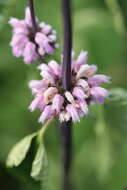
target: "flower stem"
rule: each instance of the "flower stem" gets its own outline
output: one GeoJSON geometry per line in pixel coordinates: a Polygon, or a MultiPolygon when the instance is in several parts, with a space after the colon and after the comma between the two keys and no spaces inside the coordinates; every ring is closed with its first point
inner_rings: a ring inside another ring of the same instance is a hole
{"type": "Polygon", "coordinates": [[[49,119],[51,120],[47,120],[47,121],[38,132],[38,142],[40,143],[45,132],[50,124],[53,120],[54,119],[49,119]]]}
{"type": "MultiPolygon", "coordinates": [[[[38,27],[36,21],[35,11],[34,6],[34,0],[28,0],[29,4],[30,11],[31,15],[31,18],[33,26],[33,35],[34,37],[37,31],[38,31],[38,27]]],[[[40,55],[38,51],[38,46],[36,42],[34,40],[34,42],[36,45],[36,51],[38,55],[38,61],[41,63],[43,60],[43,56],[40,55]]]]}
{"type": "Polygon", "coordinates": [[[62,123],[61,132],[62,139],[63,149],[63,170],[64,168],[63,175],[63,190],[70,190],[70,170],[71,166],[72,150],[72,121],[70,121],[62,123]]]}
{"type": "MultiPolygon", "coordinates": [[[[71,13],[71,7],[70,0],[62,0],[63,14],[64,33],[64,45],[63,56],[62,75],[62,83],[64,91],[70,91],[71,89],[71,60],[72,42],[72,32],[71,13]]],[[[62,123],[61,133],[62,137],[63,149],[63,164],[64,168],[63,177],[63,190],[70,190],[70,169],[71,165],[72,141],[72,122],[70,119],[70,121],[62,123]]]]}
{"type": "Polygon", "coordinates": [[[71,88],[71,59],[72,43],[72,30],[71,15],[70,0],[62,0],[63,8],[63,15],[64,31],[64,47],[63,58],[62,73],[63,87],[65,91],[72,89],[71,88]]]}
{"type": "Polygon", "coordinates": [[[34,1],[33,0],[29,0],[29,6],[31,14],[31,16],[33,27],[34,32],[38,31],[37,30],[37,27],[35,14],[34,5],[34,1]]]}

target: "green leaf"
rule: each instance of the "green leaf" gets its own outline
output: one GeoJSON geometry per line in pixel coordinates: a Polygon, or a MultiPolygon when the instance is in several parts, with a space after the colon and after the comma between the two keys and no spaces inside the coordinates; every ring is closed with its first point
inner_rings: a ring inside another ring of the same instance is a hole
{"type": "Polygon", "coordinates": [[[4,1],[0,2],[0,30],[3,29],[4,26],[6,25],[11,14],[12,8],[13,10],[15,3],[16,5],[16,0],[2,0],[4,1]]]}
{"type": "Polygon", "coordinates": [[[109,101],[111,102],[115,102],[116,104],[116,102],[121,105],[127,105],[127,90],[122,88],[116,88],[110,91],[111,93],[109,101]]]}
{"type": "Polygon", "coordinates": [[[125,89],[120,88],[116,88],[111,91],[111,95],[110,95],[109,99],[104,106],[105,110],[105,116],[108,124],[112,129],[114,128],[116,132],[116,128],[119,132],[118,134],[120,137],[119,133],[123,132],[122,133],[123,137],[125,135],[126,137],[127,127],[127,109],[127,90],[125,89]]]}
{"type": "Polygon", "coordinates": [[[35,179],[36,180],[41,180],[45,178],[46,177],[47,177],[48,164],[47,155],[45,149],[45,148],[42,142],[39,144],[39,145],[38,149],[36,153],[35,158],[32,164],[31,177],[35,179]]]}
{"type": "Polygon", "coordinates": [[[36,133],[35,133],[33,134],[32,134],[23,138],[20,142],[15,145],[10,152],[7,159],[7,163],[6,163],[8,167],[14,167],[14,166],[16,167],[20,165],[25,158],[30,147],[32,140],[36,135],[36,133]]]}

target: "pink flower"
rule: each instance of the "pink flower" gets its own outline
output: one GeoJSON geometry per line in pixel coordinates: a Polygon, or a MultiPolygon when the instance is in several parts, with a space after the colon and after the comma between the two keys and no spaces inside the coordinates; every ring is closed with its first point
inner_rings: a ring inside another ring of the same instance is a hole
{"type": "Polygon", "coordinates": [[[24,58],[24,62],[27,63],[31,63],[37,59],[36,47],[34,43],[30,42],[28,42],[25,47],[23,54],[24,58]]]}
{"type": "Polygon", "coordinates": [[[61,109],[62,109],[63,103],[64,103],[64,99],[63,96],[62,96],[58,94],[56,94],[53,99],[52,106],[53,109],[56,110],[56,113],[59,114],[61,109]]]}
{"type": "Polygon", "coordinates": [[[89,107],[91,104],[91,102],[97,102],[101,104],[104,103],[105,99],[108,95],[108,91],[105,89],[100,87],[99,85],[104,82],[109,82],[109,77],[102,75],[96,75],[97,67],[94,65],[88,65],[86,62],[86,53],[82,51],[78,59],[78,64],[73,57],[72,63],[73,61],[72,74],[72,84],[71,91],[64,91],[62,87],[62,78],[61,74],[62,66],[52,59],[46,66],[43,62],[38,68],[41,72],[42,80],[36,81],[38,80],[32,80],[29,84],[30,89],[31,87],[32,92],[35,97],[29,108],[33,111],[37,108],[42,112],[41,116],[39,120],[40,122],[44,122],[49,119],[53,118],[57,116],[59,118],[60,122],[69,121],[70,119],[75,122],[78,121],[89,113],[89,107]]]}
{"type": "Polygon", "coordinates": [[[88,52],[86,51],[81,51],[80,55],[79,55],[77,60],[76,63],[76,67],[78,70],[81,66],[82,65],[86,64],[88,59],[88,52]]]}
{"type": "Polygon", "coordinates": [[[86,64],[85,65],[81,65],[81,66],[78,72],[76,78],[77,76],[77,79],[84,77],[87,77],[88,78],[92,76],[96,73],[97,69],[98,68],[94,65],[90,65],[86,64]]]}
{"type": "Polygon", "coordinates": [[[77,82],[77,86],[79,86],[83,88],[84,89],[88,88],[89,86],[87,81],[83,79],[79,79],[77,82]]]}
{"type": "Polygon", "coordinates": [[[30,11],[31,10],[27,7],[25,11],[25,18],[24,20],[20,20],[16,18],[12,18],[9,20],[9,24],[12,26],[13,30],[13,35],[12,40],[10,43],[12,50],[14,56],[19,57],[21,56],[24,57],[24,62],[27,63],[31,63],[41,57],[42,57],[43,59],[46,54],[50,55],[53,54],[56,47],[56,43],[57,39],[55,31],[54,30],[53,31],[51,26],[44,23],[39,23],[38,19],[36,18],[37,31],[35,34],[33,31],[33,26],[30,11]]]}
{"type": "Polygon", "coordinates": [[[75,103],[75,101],[73,95],[68,91],[66,91],[65,94],[66,99],[71,103],[75,103]]]}
{"type": "Polygon", "coordinates": [[[85,90],[84,92],[83,89],[80,87],[75,87],[73,90],[72,94],[75,95],[73,96],[81,100],[84,99],[88,98],[89,97],[85,94],[85,90]]]}
{"type": "Polygon", "coordinates": [[[29,107],[30,110],[33,111],[37,108],[39,104],[42,99],[42,97],[41,96],[37,96],[32,102],[30,106],[29,107]]]}
{"type": "Polygon", "coordinates": [[[44,102],[47,103],[51,102],[56,94],[58,93],[58,91],[56,87],[50,87],[47,89],[46,90],[44,93],[44,102]]]}
{"type": "Polygon", "coordinates": [[[55,75],[59,77],[61,77],[61,68],[59,64],[55,61],[53,60],[54,61],[50,61],[49,64],[48,64],[54,74],[55,75]]]}
{"type": "Polygon", "coordinates": [[[103,104],[105,100],[105,99],[108,95],[108,91],[106,89],[99,87],[94,87],[92,88],[91,89],[91,94],[94,100],[100,102],[98,103],[103,104]]]}
{"type": "Polygon", "coordinates": [[[51,119],[54,115],[54,111],[50,105],[48,106],[46,106],[39,119],[39,123],[40,122],[44,123],[45,120],[47,120],[51,119]]]}
{"type": "Polygon", "coordinates": [[[92,86],[97,86],[101,84],[102,83],[108,83],[110,79],[111,78],[105,75],[98,74],[96,75],[95,75],[88,79],[88,83],[92,86]]]}
{"type": "Polygon", "coordinates": [[[80,119],[77,109],[75,108],[73,104],[68,104],[66,107],[67,112],[71,115],[73,121],[79,121],[80,119]]]}

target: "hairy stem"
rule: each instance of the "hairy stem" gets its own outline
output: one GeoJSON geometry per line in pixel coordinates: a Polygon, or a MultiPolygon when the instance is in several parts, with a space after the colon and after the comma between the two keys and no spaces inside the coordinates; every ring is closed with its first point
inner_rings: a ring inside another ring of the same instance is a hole
{"type": "MultiPolygon", "coordinates": [[[[64,45],[63,56],[62,75],[62,82],[64,91],[70,91],[71,89],[71,59],[72,41],[72,30],[71,15],[70,0],[62,0],[63,14],[64,33],[64,45]]],[[[70,122],[66,122],[62,123],[61,133],[62,133],[63,152],[63,163],[64,168],[63,181],[63,190],[70,190],[70,172],[71,162],[72,144],[72,121],[68,121],[70,122]]]]}
{"type": "Polygon", "coordinates": [[[35,14],[34,5],[34,0],[29,0],[29,6],[31,14],[31,16],[33,27],[34,32],[38,31],[37,30],[37,27],[35,14]]]}

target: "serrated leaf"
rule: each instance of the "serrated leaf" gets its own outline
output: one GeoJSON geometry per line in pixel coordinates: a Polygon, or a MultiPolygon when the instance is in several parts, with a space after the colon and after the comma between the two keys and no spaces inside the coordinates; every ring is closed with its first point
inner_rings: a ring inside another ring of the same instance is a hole
{"type": "Polygon", "coordinates": [[[44,179],[46,176],[47,178],[48,163],[47,156],[44,145],[42,144],[44,143],[40,143],[36,154],[35,157],[35,158],[32,164],[31,177],[38,181],[44,179]]]}
{"type": "Polygon", "coordinates": [[[25,137],[13,147],[9,154],[7,159],[7,163],[6,163],[8,167],[14,167],[14,166],[16,167],[20,165],[25,158],[30,147],[31,143],[33,139],[36,135],[36,133],[32,134],[28,136],[25,137]]]}

